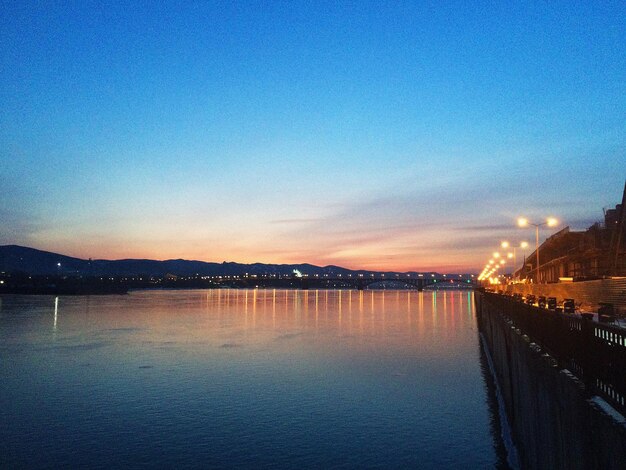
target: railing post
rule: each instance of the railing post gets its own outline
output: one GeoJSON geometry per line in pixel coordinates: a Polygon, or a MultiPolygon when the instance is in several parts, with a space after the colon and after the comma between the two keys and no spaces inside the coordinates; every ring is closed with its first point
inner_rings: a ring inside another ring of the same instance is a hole
{"type": "Polygon", "coordinates": [[[583,370],[583,379],[587,386],[591,386],[592,389],[595,388],[595,375],[594,370],[596,357],[594,343],[595,334],[594,330],[593,313],[582,313],[581,316],[582,320],[581,324],[580,365],[583,370]]]}

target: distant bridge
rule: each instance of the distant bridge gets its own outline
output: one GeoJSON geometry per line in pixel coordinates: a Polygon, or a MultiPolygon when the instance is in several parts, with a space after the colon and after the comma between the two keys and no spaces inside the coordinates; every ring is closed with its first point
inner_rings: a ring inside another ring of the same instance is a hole
{"type": "Polygon", "coordinates": [[[305,289],[314,288],[342,288],[363,290],[375,285],[403,285],[420,291],[426,288],[465,288],[472,289],[478,285],[475,275],[469,274],[386,274],[375,273],[365,274],[321,274],[310,275],[298,273],[298,275],[282,275],[278,274],[233,276],[220,276],[212,277],[212,281],[221,284],[236,287],[289,287],[305,289]]]}

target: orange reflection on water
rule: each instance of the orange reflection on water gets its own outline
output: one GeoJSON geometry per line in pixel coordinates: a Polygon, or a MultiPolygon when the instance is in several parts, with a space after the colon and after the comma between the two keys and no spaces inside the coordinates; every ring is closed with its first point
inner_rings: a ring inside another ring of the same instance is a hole
{"type": "Polygon", "coordinates": [[[452,354],[460,348],[476,342],[472,293],[453,291],[416,292],[407,290],[393,291],[313,290],[309,291],[266,289],[260,290],[216,289],[190,291],[137,291],[121,297],[64,298],[63,302],[53,301],[50,310],[53,328],[59,335],[85,330],[106,331],[123,327],[135,341],[168,345],[180,343],[195,345],[200,350],[219,348],[226,352],[235,346],[248,354],[269,347],[273,349],[291,348],[290,354],[297,356],[305,351],[321,353],[348,346],[357,349],[378,350],[386,354],[398,348],[422,351],[428,354],[452,354]]]}

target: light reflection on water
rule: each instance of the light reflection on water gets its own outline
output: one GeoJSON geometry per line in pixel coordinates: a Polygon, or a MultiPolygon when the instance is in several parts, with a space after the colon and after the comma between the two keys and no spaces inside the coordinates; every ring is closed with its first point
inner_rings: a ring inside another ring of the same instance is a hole
{"type": "Polygon", "coordinates": [[[153,465],[211,467],[370,467],[374,466],[436,468],[464,465],[479,467],[498,465],[490,428],[490,416],[482,373],[472,294],[465,291],[425,292],[405,291],[253,290],[137,291],[125,296],[60,297],[6,296],[0,300],[0,422],[0,466],[87,466],[96,467],[153,465]]]}

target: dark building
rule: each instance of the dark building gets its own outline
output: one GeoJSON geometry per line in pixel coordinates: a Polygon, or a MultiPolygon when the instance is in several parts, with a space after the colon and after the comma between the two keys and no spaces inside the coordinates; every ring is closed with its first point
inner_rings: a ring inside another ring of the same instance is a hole
{"type": "MultiPolygon", "coordinates": [[[[626,183],[621,203],[613,209],[606,210],[603,222],[598,222],[594,224],[585,231],[573,232],[567,227],[548,238],[539,248],[539,282],[559,282],[559,280],[583,280],[626,276],[626,216],[624,208],[626,204],[626,183]]],[[[526,259],[525,265],[515,272],[515,278],[537,281],[536,251],[526,259]]]]}

